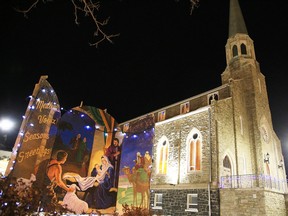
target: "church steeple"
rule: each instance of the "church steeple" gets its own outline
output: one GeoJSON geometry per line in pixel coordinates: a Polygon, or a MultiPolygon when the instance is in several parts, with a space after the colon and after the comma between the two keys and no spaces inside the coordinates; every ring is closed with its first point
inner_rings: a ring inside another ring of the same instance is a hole
{"type": "MultiPolygon", "coordinates": [[[[264,75],[260,72],[260,66],[256,59],[253,41],[249,36],[247,31],[238,0],[230,0],[229,21],[229,37],[226,44],[226,59],[227,65],[224,72],[221,74],[222,84],[229,84],[233,106],[234,119],[236,123],[240,117],[241,119],[241,125],[246,125],[248,129],[250,138],[245,141],[244,140],[246,136],[239,128],[235,127],[235,137],[237,137],[237,129],[240,135],[239,141],[235,142],[235,146],[236,164],[240,164],[242,155],[237,149],[245,149],[245,144],[253,151],[247,150],[251,156],[252,172],[258,175],[263,173],[267,175],[274,174],[270,173],[270,168],[265,163],[263,166],[263,155],[269,152],[270,158],[273,157],[277,161],[281,160],[280,152],[276,154],[274,149],[277,138],[272,138],[274,135],[272,120],[268,97],[267,88],[264,75]]],[[[241,170],[240,165],[237,167],[241,170]]]]}
{"type": "Polygon", "coordinates": [[[229,21],[229,36],[226,45],[226,59],[227,67],[225,71],[222,75],[222,84],[227,83],[231,79],[240,79],[244,76],[240,73],[232,73],[228,68],[235,66],[235,64],[239,65],[243,65],[244,62],[251,61],[256,61],[256,59],[253,41],[249,36],[246,27],[240,6],[238,0],[230,0],[229,21]]]}
{"type": "Polygon", "coordinates": [[[230,4],[229,19],[229,38],[235,36],[237,33],[248,34],[244,20],[239,4],[238,0],[230,0],[230,4]]]}

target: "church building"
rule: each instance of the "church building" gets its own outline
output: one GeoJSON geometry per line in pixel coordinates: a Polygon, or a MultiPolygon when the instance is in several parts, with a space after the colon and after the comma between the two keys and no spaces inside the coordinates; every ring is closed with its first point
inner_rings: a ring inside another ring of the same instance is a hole
{"type": "MultiPolygon", "coordinates": [[[[160,215],[255,215],[287,215],[287,203],[288,205],[286,174],[284,166],[284,160],[280,141],[274,131],[264,75],[260,72],[260,67],[256,57],[253,41],[249,36],[239,4],[238,0],[230,0],[229,23],[229,36],[225,47],[226,51],[226,60],[227,66],[221,75],[222,83],[219,87],[155,111],[151,113],[155,119],[153,149],[153,161],[150,188],[150,208],[160,215]]],[[[133,121],[137,121],[143,117],[144,116],[122,123],[122,127],[128,127],[133,121]]]]}

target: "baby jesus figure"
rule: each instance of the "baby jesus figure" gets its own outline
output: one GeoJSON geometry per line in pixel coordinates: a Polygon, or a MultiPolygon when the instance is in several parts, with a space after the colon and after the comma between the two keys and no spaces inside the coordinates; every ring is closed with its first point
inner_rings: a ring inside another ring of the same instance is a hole
{"type": "Polygon", "coordinates": [[[102,181],[103,181],[102,174],[101,166],[97,163],[94,165],[94,167],[91,173],[91,176],[95,177],[95,179],[99,184],[101,180],[102,181]]]}
{"type": "Polygon", "coordinates": [[[66,180],[66,179],[72,181],[73,183],[73,179],[77,181],[79,186],[82,191],[84,191],[91,187],[95,186],[96,188],[99,184],[103,183],[106,175],[110,175],[108,173],[108,169],[111,168],[113,169],[113,167],[111,163],[109,161],[106,155],[101,157],[102,164],[100,165],[96,163],[94,166],[94,167],[91,172],[91,176],[83,177],[76,173],[68,172],[63,175],[63,179],[66,180]]]}

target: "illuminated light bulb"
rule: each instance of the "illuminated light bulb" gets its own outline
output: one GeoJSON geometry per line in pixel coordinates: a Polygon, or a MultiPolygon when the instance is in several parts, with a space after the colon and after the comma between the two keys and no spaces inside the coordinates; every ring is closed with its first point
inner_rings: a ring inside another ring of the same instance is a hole
{"type": "Polygon", "coordinates": [[[6,131],[10,131],[14,126],[15,123],[11,120],[6,118],[2,119],[0,119],[0,130],[6,131]]]}

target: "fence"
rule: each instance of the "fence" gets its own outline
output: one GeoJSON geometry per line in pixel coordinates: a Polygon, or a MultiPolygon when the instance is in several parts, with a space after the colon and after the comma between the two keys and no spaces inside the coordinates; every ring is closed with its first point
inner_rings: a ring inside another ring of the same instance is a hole
{"type": "Polygon", "coordinates": [[[287,193],[287,180],[285,179],[278,179],[271,176],[265,175],[255,175],[249,174],[251,175],[243,175],[225,176],[221,177],[220,184],[220,188],[253,188],[260,187],[274,190],[287,193]]]}

